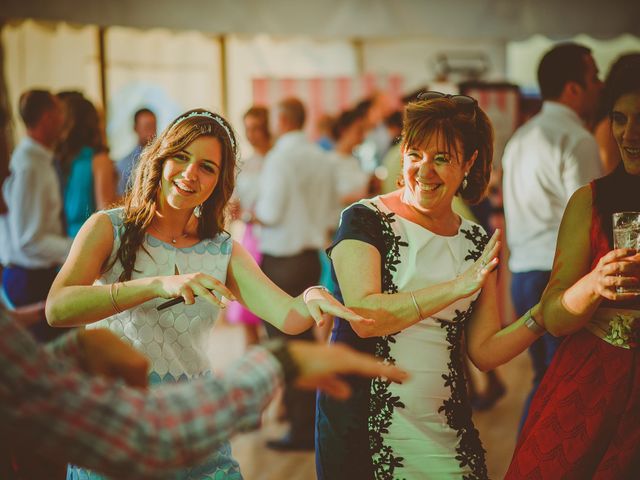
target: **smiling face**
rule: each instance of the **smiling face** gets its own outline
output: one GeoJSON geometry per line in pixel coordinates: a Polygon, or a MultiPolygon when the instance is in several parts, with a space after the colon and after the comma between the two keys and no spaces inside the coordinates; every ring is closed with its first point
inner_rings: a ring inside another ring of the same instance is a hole
{"type": "Polygon", "coordinates": [[[612,132],[620,150],[623,163],[628,173],[635,175],[640,175],[640,91],[624,94],[617,99],[612,110],[611,116],[612,132]]]}
{"type": "Polygon", "coordinates": [[[451,206],[453,198],[458,191],[463,180],[464,174],[470,170],[476,155],[466,164],[463,160],[463,150],[461,142],[458,140],[450,147],[441,132],[436,132],[422,145],[407,145],[403,150],[403,178],[404,182],[403,201],[410,206],[420,211],[434,214],[451,211],[451,206]]]}
{"type": "Polygon", "coordinates": [[[164,208],[183,209],[193,209],[207,200],[213,192],[218,182],[220,176],[222,161],[221,144],[217,138],[210,136],[200,136],[181,150],[165,161],[162,170],[161,188],[158,193],[158,207],[160,211],[164,208]]]}

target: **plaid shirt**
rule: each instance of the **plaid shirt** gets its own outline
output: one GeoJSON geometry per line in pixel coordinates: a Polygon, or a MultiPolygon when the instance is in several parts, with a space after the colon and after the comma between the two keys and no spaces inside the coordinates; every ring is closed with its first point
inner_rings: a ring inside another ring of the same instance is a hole
{"type": "Polygon", "coordinates": [[[77,336],[73,331],[51,347],[42,348],[26,333],[0,313],[0,426],[4,437],[20,448],[27,448],[55,461],[61,459],[122,479],[138,479],[170,476],[178,468],[198,463],[234,434],[258,426],[261,413],[282,381],[281,367],[276,359],[261,347],[254,348],[222,375],[200,378],[187,383],[168,384],[146,391],[126,387],[123,383],[88,376],[80,369],[81,354],[77,336]]]}

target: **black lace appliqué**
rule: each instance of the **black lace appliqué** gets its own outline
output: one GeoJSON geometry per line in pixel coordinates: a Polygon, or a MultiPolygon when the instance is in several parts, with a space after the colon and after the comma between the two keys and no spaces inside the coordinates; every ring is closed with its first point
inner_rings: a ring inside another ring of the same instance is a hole
{"type": "MultiPolygon", "coordinates": [[[[474,304],[472,303],[466,311],[456,310],[456,315],[451,322],[442,322],[441,327],[446,329],[446,339],[449,345],[450,358],[448,364],[448,373],[442,375],[446,386],[451,388],[452,396],[444,401],[438,412],[444,414],[450,427],[456,431],[460,441],[456,451],[456,458],[461,468],[469,468],[472,474],[463,476],[463,480],[483,480],[488,478],[485,460],[485,453],[480,440],[479,433],[473,424],[470,404],[467,391],[463,365],[462,338],[465,324],[471,316],[474,304]]],[[[471,230],[461,230],[467,238],[473,242],[474,246],[468,253],[464,260],[478,260],[489,238],[475,224],[471,230]]]]}
{"type": "MultiPolygon", "coordinates": [[[[372,458],[374,477],[378,480],[396,480],[395,469],[403,467],[404,458],[396,455],[391,446],[385,444],[383,435],[388,433],[395,408],[402,408],[406,407],[399,396],[393,396],[389,389],[390,382],[376,377],[372,382],[369,409],[369,445],[372,458]]],[[[353,217],[353,227],[365,232],[372,238],[382,237],[385,254],[383,260],[381,278],[382,286],[381,290],[385,293],[398,293],[398,288],[393,279],[393,273],[400,262],[400,247],[407,247],[408,243],[402,240],[400,236],[395,234],[391,224],[395,222],[394,213],[386,214],[373,205],[376,218],[368,215],[358,215],[353,217]]],[[[375,349],[375,355],[386,363],[395,365],[395,359],[391,355],[391,344],[396,343],[395,334],[377,338],[375,349]]]]}
{"type": "Polygon", "coordinates": [[[489,237],[484,233],[482,231],[478,225],[472,225],[471,230],[461,229],[461,231],[467,239],[471,240],[474,245],[473,249],[469,250],[465,260],[470,260],[475,261],[479,259],[483,251],[489,240],[489,237]]]}

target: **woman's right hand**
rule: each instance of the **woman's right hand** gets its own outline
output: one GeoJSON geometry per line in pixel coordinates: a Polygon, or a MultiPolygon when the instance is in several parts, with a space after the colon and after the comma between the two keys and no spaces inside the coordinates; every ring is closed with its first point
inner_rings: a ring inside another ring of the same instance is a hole
{"type": "Polygon", "coordinates": [[[455,281],[461,297],[468,297],[477,291],[482,287],[492,271],[497,267],[499,260],[498,256],[501,244],[499,240],[501,233],[499,229],[496,230],[488,242],[483,252],[470,268],[457,277],[455,281]]]}
{"type": "Polygon", "coordinates": [[[596,294],[609,300],[616,301],[637,298],[640,294],[636,293],[618,293],[617,287],[633,288],[638,289],[640,286],[640,254],[634,250],[625,248],[612,250],[602,257],[591,273],[594,281],[594,290],[596,294]]]}
{"type": "Polygon", "coordinates": [[[157,293],[159,297],[170,299],[180,297],[184,298],[185,304],[189,305],[194,303],[196,295],[200,297],[217,307],[224,308],[224,304],[212,293],[215,292],[231,300],[237,300],[229,289],[221,282],[212,276],[201,272],[158,277],[159,280],[157,293]]]}

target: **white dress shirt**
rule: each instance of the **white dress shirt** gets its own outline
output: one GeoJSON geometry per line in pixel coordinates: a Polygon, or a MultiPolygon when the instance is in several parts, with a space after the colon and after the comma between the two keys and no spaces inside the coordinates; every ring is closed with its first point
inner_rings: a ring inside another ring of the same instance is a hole
{"type": "Polygon", "coordinates": [[[239,172],[237,176],[234,194],[241,206],[242,210],[250,210],[254,208],[258,195],[260,179],[265,157],[255,152],[253,155],[243,160],[239,168],[239,172]]]}
{"type": "Polygon", "coordinates": [[[577,189],[603,174],[597,143],[578,116],[573,110],[557,102],[545,101],[540,112],[516,131],[506,146],[503,159],[503,190],[507,240],[510,251],[509,267],[514,273],[537,270],[549,271],[552,267],[559,227],[568,200],[577,189]]]}
{"type": "Polygon", "coordinates": [[[47,268],[64,263],[73,240],[64,234],[61,218],[62,206],[60,187],[57,173],[53,164],[53,153],[27,136],[14,150],[9,166],[10,174],[3,184],[2,191],[9,212],[0,216],[0,240],[2,244],[0,259],[3,265],[14,265],[26,268],[47,268]]]}
{"type": "Polygon", "coordinates": [[[320,249],[326,246],[328,231],[336,222],[334,217],[339,199],[335,189],[332,163],[318,146],[308,141],[302,131],[292,131],[281,136],[266,157],[260,180],[259,193],[255,209],[255,216],[262,223],[260,245],[263,253],[274,256],[291,256],[296,255],[307,249],[320,249]]]}

